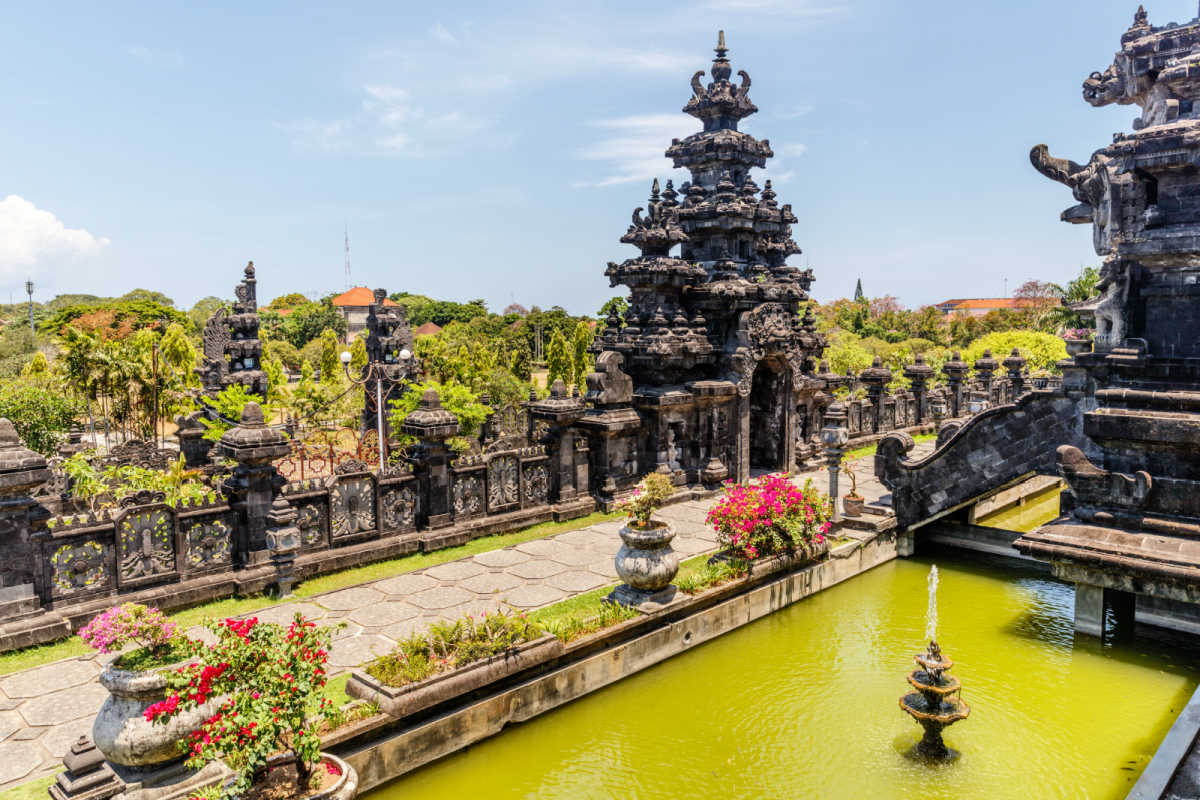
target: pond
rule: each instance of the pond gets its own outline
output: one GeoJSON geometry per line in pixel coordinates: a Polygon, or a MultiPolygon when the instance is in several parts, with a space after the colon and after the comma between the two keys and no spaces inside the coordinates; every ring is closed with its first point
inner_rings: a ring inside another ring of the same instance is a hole
{"type": "Polygon", "coordinates": [[[920,728],[897,707],[916,653],[923,648],[928,559],[895,560],[795,605],[418,771],[367,795],[372,800],[414,800],[454,798],[915,798],[1123,798],[1198,684],[1200,653],[1186,645],[1140,641],[1105,646],[1072,633],[1072,588],[1036,574],[977,565],[975,559],[939,555],[939,641],[953,661],[972,715],[946,731],[946,744],[962,753],[954,763],[930,768],[903,755],[920,737],[920,728]]]}

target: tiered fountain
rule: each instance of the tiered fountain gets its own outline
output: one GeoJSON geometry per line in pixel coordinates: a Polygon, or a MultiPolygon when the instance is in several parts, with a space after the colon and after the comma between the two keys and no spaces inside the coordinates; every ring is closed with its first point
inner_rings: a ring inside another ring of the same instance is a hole
{"type": "Polygon", "coordinates": [[[916,690],[905,695],[899,700],[900,707],[924,728],[924,736],[913,750],[912,755],[927,761],[945,761],[954,759],[958,754],[944,746],[942,729],[968,716],[971,708],[957,695],[962,687],[958,679],[946,674],[953,665],[952,660],[943,655],[935,639],[937,615],[936,607],[937,567],[932,566],[928,581],[930,595],[926,634],[929,644],[924,654],[915,654],[914,659],[920,668],[909,674],[908,681],[916,690]]]}

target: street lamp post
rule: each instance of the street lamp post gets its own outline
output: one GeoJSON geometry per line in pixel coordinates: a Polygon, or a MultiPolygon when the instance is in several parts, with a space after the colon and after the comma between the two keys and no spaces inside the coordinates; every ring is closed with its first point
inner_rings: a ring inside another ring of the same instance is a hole
{"type": "MultiPolygon", "coordinates": [[[[393,379],[386,374],[386,363],[369,360],[360,379],[356,379],[350,376],[349,365],[352,358],[350,351],[343,351],[340,356],[344,371],[348,379],[353,384],[366,387],[373,378],[375,386],[376,424],[378,447],[378,465],[381,475],[385,467],[386,462],[383,407],[383,400],[384,392],[383,385],[385,381],[391,382],[393,379]]],[[[413,355],[406,347],[397,354],[405,369],[413,355]]]]}
{"type": "Polygon", "coordinates": [[[34,289],[34,283],[30,280],[26,280],[25,286],[28,297],[28,308],[29,324],[31,340],[31,349],[35,344],[35,338],[34,315],[32,301],[32,297],[34,289]]]}

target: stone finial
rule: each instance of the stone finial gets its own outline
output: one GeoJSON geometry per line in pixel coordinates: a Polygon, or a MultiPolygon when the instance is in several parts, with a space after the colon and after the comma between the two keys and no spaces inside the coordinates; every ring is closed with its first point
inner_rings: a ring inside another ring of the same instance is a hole
{"type": "Polygon", "coordinates": [[[0,417],[0,494],[20,494],[51,479],[45,457],[25,447],[21,441],[12,422],[6,418],[0,417]]]}
{"type": "Polygon", "coordinates": [[[427,389],[423,394],[418,408],[406,416],[401,427],[403,432],[421,439],[432,440],[443,440],[459,434],[461,428],[456,417],[441,406],[440,398],[436,390],[427,389]]]}
{"type": "Polygon", "coordinates": [[[248,263],[244,270],[244,277],[248,280],[253,280],[255,277],[255,270],[254,263],[251,259],[248,263]]]}
{"type": "Polygon", "coordinates": [[[218,443],[224,455],[240,462],[257,462],[268,461],[285,456],[290,452],[290,443],[281,431],[271,428],[266,424],[262,407],[255,401],[249,401],[243,407],[239,424],[223,433],[218,443]]]}
{"type": "Polygon", "coordinates": [[[560,377],[553,382],[550,392],[551,398],[562,398],[567,396],[567,389],[564,381],[560,377]]]}
{"type": "Polygon", "coordinates": [[[259,403],[255,401],[249,401],[243,407],[240,419],[240,425],[244,427],[260,427],[265,425],[265,419],[263,411],[259,403]]]}

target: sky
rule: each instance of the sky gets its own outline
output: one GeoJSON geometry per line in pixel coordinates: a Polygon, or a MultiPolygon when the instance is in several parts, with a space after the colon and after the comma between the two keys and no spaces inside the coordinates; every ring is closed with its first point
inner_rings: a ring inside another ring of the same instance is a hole
{"type": "MultiPolygon", "coordinates": [[[[1032,279],[1064,282],[1097,260],[1088,227],[1060,223],[1059,211],[1075,203],[1067,189],[1038,175],[1027,162],[1030,147],[1044,141],[1053,155],[1083,162],[1117,131],[1130,131],[1136,106],[1089,107],[1080,97],[1083,78],[1108,66],[1138,3],[1015,1],[989,4],[892,0],[703,0],[688,2],[374,3],[10,3],[0,30],[0,110],[0,302],[23,298],[26,278],[35,281],[35,300],[75,291],[115,296],[137,286],[165,292],[184,308],[206,295],[230,297],[248,259],[257,264],[260,303],[293,290],[316,296],[345,289],[343,233],[349,231],[352,283],[463,301],[482,296],[495,311],[512,302],[593,314],[614,291],[603,275],[606,263],[637,255],[619,240],[654,177],[686,179],[662,154],[672,139],[699,130],[698,122],[682,113],[692,72],[710,66],[717,29],[724,28],[734,71],[747,70],[758,111],[740,128],[770,141],[776,157],[752,175],[761,187],[767,177],[800,219],[792,234],[804,252],[789,263],[814,268],[817,300],[849,296],[860,277],[869,296],[893,295],[910,308],[954,297],[999,296],[1032,279]]],[[[1148,0],[1150,23],[1185,22],[1196,14],[1195,0],[1148,0]]]]}

